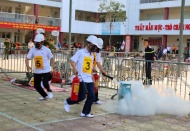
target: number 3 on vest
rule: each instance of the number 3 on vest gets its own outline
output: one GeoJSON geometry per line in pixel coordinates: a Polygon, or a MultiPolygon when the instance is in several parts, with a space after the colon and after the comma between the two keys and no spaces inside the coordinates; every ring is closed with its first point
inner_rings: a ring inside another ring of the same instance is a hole
{"type": "Polygon", "coordinates": [[[92,58],[88,57],[84,57],[83,66],[83,72],[89,74],[93,73],[92,72],[92,58]]]}
{"type": "Polygon", "coordinates": [[[43,57],[41,56],[36,56],[34,59],[35,68],[38,69],[43,69],[44,65],[43,64],[43,57]]]}

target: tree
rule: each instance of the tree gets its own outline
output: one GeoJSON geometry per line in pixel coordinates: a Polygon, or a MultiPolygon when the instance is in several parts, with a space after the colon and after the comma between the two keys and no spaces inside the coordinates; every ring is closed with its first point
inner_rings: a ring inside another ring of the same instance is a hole
{"type": "Polygon", "coordinates": [[[124,20],[122,21],[125,21],[127,17],[126,16],[126,11],[122,11],[125,9],[125,5],[119,2],[113,0],[109,0],[109,3],[107,0],[103,0],[99,5],[99,7],[98,11],[102,12],[106,12],[106,14],[102,15],[100,15],[100,19],[105,19],[106,22],[109,22],[110,37],[109,38],[109,45],[111,48],[111,39],[113,24],[115,18],[120,18],[124,20]]]}

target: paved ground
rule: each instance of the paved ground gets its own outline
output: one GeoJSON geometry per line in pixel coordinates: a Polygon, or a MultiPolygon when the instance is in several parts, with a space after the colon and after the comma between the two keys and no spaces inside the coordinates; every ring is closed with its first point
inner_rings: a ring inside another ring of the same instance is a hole
{"type": "MultiPolygon", "coordinates": [[[[180,117],[165,115],[158,115],[145,117],[133,116],[124,116],[106,111],[105,109],[106,103],[113,103],[117,101],[117,97],[113,100],[110,99],[112,95],[117,91],[113,90],[110,90],[103,88],[100,89],[100,97],[104,104],[102,105],[93,105],[92,113],[95,114],[95,118],[87,118],[79,117],[82,107],[84,103],[83,102],[79,104],[71,106],[71,113],[66,113],[63,109],[63,101],[71,94],[68,92],[54,92],[54,99],[43,101],[38,101],[39,95],[37,92],[28,90],[12,85],[7,81],[3,81],[0,77],[0,131],[44,131],[106,131],[190,131],[190,119],[187,117],[180,117]]],[[[65,87],[68,89],[70,87],[65,87]]]]}

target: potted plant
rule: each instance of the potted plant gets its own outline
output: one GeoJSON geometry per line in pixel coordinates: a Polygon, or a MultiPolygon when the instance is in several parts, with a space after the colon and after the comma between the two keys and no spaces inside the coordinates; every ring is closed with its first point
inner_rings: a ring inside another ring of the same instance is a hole
{"type": "Polygon", "coordinates": [[[22,53],[25,54],[27,53],[27,44],[26,43],[22,43],[21,47],[22,45],[22,53]]]}

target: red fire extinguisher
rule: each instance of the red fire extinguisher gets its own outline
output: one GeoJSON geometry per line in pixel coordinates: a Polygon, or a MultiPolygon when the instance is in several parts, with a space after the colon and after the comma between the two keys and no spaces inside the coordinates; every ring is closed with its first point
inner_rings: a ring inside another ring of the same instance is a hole
{"type": "Polygon", "coordinates": [[[94,91],[96,94],[98,90],[98,86],[99,76],[96,72],[93,76],[95,81],[94,87],[94,91]]]}
{"type": "Polygon", "coordinates": [[[77,76],[73,78],[72,85],[71,98],[72,101],[77,101],[78,99],[79,90],[80,80],[78,76],[77,76]]]}

